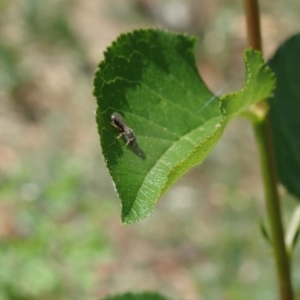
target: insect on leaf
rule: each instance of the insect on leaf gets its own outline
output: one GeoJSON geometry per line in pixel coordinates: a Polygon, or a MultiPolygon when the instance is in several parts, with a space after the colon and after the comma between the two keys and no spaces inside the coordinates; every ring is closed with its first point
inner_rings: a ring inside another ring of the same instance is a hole
{"type": "Polygon", "coordinates": [[[194,37],[152,29],[123,34],[106,50],[104,60],[100,63],[94,79],[94,94],[97,99],[97,121],[102,151],[109,171],[122,204],[121,219],[123,223],[133,223],[145,218],[152,212],[159,197],[168,190],[173,183],[188,170],[201,162],[208,154],[220,138],[227,123],[234,117],[254,103],[270,95],[274,87],[272,72],[265,66],[260,54],[252,50],[248,50],[245,55],[246,71],[246,83],[244,89],[236,93],[230,94],[220,100],[208,89],[199,74],[195,63],[194,50],[196,41],[194,37]],[[119,113],[126,127],[134,132],[133,142],[128,142],[130,136],[117,126],[112,126],[111,118],[114,113],[119,113]]]}

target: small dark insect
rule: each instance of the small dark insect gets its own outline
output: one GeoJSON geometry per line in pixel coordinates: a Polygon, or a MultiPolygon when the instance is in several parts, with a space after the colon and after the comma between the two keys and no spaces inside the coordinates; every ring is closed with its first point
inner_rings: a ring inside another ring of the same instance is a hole
{"type": "Polygon", "coordinates": [[[119,113],[115,112],[111,115],[111,121],[112,126],[116,128],[120,133],[120,135],[116,138],[121,138],[119,137],[123,136],[126,142],[126,146],[135,144],[136,138],[133,131],[133,130],[126,125],[122,117],[119,113]]]}

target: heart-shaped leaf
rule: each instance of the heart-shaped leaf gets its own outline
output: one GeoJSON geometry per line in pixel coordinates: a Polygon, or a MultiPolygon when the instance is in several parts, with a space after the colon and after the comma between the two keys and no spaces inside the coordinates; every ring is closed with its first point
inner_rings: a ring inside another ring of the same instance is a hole
{"type": "Polygon", "coordinates": [[[152,29],[148,29],[121,35],[105,53],[105,59],[100,63],[94,79],[94,94],[97,99],[97,121],[103,155],[122,204],[122,223],[133,223],[146,217],[152,212],[159,197],[185,172],[202,161],[212,149],[221,136],[227,123],[234,117],[254,103],[270,95],[274,87],[274,79],[271,71],[265,65],[259,52],[248,50],[245,55],[246,73],[246,83],[243,90],[228,95],[220,101],[208,89],[199,75],[195,62],[194,49],[196,40],[192,37],[152,29]],[[110,119],[114,113],[117,119],[110,119]]]}

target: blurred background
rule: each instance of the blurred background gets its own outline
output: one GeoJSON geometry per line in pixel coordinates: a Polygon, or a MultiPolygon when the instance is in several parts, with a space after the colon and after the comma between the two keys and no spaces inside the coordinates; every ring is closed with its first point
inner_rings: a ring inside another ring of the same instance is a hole
{"type": "MultiPolygon", "coordinates": [[[[242,1],[192,0],[1,0],[0,5],[0,287],[0,300],[53,299],[97,299],[110,294],[136,290],[156,290],[171,298],[192,300],[207,299],[276,299],[277,288],[271,251],[260,232],[259,225],[265,218],[263,196],[257,152],[249,124],[243,120],[234,121],[227,130],[222,140],[204,163],[187,174],[160,200],[154,213],[147,219],[135,225],[125,226],[120,224],[120,206],[101,154],[94,114],[96,106],[92,93],[93,72],[103,57],[103,52],[120,33],[139,28],[156,27],[193,34],[199,38],[196,54],[200,73],[214,92],[229,91],[241,87],[244,78],[243,51],[247,44],[242,1]]],[[[270,57],[280,43],[300,28],[300,5],[298,0],[277,1],[261,0],[263,41],[265,56],[270,57]]],[[[300,250],[295,253],[294,285],[300,295],[300,250]]],[[[297,202],[283,192],[285,219],[289,219],[297,202]]]]}

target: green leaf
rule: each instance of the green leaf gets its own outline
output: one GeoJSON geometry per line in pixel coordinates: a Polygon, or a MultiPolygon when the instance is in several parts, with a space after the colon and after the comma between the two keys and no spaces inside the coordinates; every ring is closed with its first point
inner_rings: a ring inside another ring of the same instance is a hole
{"type": "Polygon", "coordinates": [[[118,295],[110,296],[107,297],[102,300],[166,300],[168,299],[156,293],[149,292],[145,292],[143,293],[127,293],[118,295]]]}
{"type": "Polygon", "coordinates": [[[221,106],[223,114],[234,118],[237,114],[247,110],[250,106],[262,100],[270,95],[274,89],[275,85],[275,78],[269,67],[264,64],[264,61],[258,51],[249,50],[245,52],[245,58],[246,76],[245,88],[237,92],[228,95],[223,98],[221,106]]]}
{"type": "Polygon", "coordinates": [[[267,222],[265,220],[261,220],[260,223],[260,229],[263,236],[268,243],[272,245],[272,241],[270,236],[269,229],[267,225],[267,222]]]}
{"type": "Polygon", "coordinates": [[[105,53],[105,59],[100,63],[94,79],[94,94],[97,99],[97,121],[103,155],[122,203],[121,222],[128,223],[136,222],[148,216],[153,210],[158,199],[180,176],[203,160],[213,148],[221,136],[227,123],[254,103],[270,95],[274,86],[274,80],[271,72],[263,63],[260,53],[249,49],[245,54],[247,73],[246,84],[243,90],[226,96],[221,101],[209,91],[198,73],[194,56],[195,38],[184,35],[151,29],[135,31],[120,36],[105,53]],[[135,131],[136,141],[126,147],[126,137],[116,138],[120,132],[111,125],[111,115],[117,111],[124,119],[125,124],[135,131]]]}
{"type": "Polygon", "coordinates": [[[300,206],[298,206],[295,210],[292,217],[291,217],[286,234],[285,240],[287,251],[291,257],[297,243],[299,239],[300,227],[300,206]]]}
{"type": "Polygon", "coordinates": [[[290,193],[300,199],[300,55],[300,33],[287,40],[277,51],[274,56],[270,61],[269,64],[276,74],[277,80],[277,85],[274,97],[270,102],[270,113],[275,155],[278,171],[280,181],[290,193]]]}

